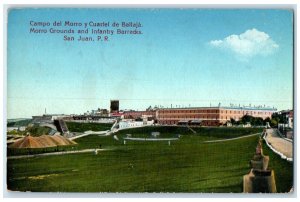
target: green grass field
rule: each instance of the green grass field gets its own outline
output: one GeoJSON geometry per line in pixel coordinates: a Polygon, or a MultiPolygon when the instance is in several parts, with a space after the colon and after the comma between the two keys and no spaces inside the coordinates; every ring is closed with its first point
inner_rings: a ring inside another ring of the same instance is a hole
{"type": "MultiPolygon", "coordinates": [[[[199,127],[197,128],[193,128],[193,129],[196,133],[196,135],[201,136],[202,139],[208,140],[212,140],[232,138],[261,132],[263,130],[260,128],[233,128],[211,127],[213,128],[207,127],[199,127]]],[[[169,137],[178,137],[176,136],[177,134],[184,135],[194,135],[191,130],[190,131],[187,127],[169,126],[147,126],[149,127],[145,127],[130,129],[122,130],[118,132],[118,135],[132,134],[132,137],[150,137],[152,131],[153,132],[160,132],[160,137],[166,138],[169,137]]]]}
{"type": "MultiPolygon", "coordinates": [[[[7,164],[8,178],[7,183],[10,190],[28,191],[73,192],[167,192],[212,193],[238,193],[242,192],[242,177],[250,171],[249,162],[255,152],[258,137],[254,136],[225,142],[213,143],[203,143],[209,139],[223,139],[221,130],[226,136],[235,137],[258,132],[258,129],[235,129],[228,134],[226,128],[199,128],[196,134],[192,134],[187,128],[171,127],[156,127],[154,131],[160,131],[162,136],[171,136],[171,134],[181,134],[180,140],[172,142],[170,146],[165,142],[139,142],[129,141],[126,145],[122,145],[122,137],[129,133],[138,136],[148,136],[154,129],[150,127],[120,131],[116,134],[121,141],[114,140],[112,136],[103,137],[92,135],[77,139],[78,149],[91,148],[97,148],[101,144],[102,148],[111,150],[103,151],[97,155],[90,153],[28,158],[24,159],[8,160],[7,164]]],[[[292,165],[270,153],[270,165],[275,171],[278,192],[288,192],[293,182],[292,165]]],[[[270,152],[266,147],[265,153],[270,152]]]]}
{"type": "Polygon", "coordinates": [[[91,130],[92,131],[103,131],[110,130],[113,124],[109,123],[86,123],[70,122],[66,122],[67,126],[69,130],[69,131],[74,132],[82,132],[91,130]]]}
{"type": "Polygon", "coordinates": [[[19,131],[13,130],[9,132],[7,132],[7,134],[12,135],[19,135],[24,136],[28,133],[30,133],[31,136],[38,136],[45,135],[49,134],[49,133],[51,130],[51,128],[42,126],[34,125],[35,126],[28,127],[23,131],[19,131]]]}
{"type": "Polygon", "coordinates": [[[12,127],[27,126],[30,122],[31,124],[32,119],[23,119],[21,120],[8,120],[7,125],[7,127],[12,127]]]}
{"type": "Polygon", "coordinates": [[[7,156],[11,156],[26,155],[31,155],[45,153],[58,152],[69,151],[78,150],[77,145],[64,145],[62,146],[49,147],[43,148],[7,148],[7,156]]]}

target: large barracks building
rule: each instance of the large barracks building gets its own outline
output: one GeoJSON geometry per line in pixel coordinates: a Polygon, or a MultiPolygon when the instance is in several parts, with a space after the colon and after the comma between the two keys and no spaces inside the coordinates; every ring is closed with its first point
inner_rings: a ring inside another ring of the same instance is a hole
{"type": "Polygon", "coordinates": [[[184,125],[188,124],[191,125],[214,126],[218,126],[225,123],[231,119],[231,118],[237,121],[245,115],[249,115],[255,117],[260,117],[265,120],[267,117],[271,117],[274,112],[276,112],[276,108],[260,107],[220,107],[200,107],[178,108],[161,108],[149,111],[130,111],[124,113],[124,118],[131,118],[152,117],[156,120],[158,124],[165,125],[184,125]]]}

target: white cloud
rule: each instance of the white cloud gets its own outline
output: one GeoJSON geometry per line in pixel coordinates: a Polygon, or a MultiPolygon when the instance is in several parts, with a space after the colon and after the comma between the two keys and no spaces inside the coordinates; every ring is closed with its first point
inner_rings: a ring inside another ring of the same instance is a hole
{"type": "Polygon", "coordinates": [[[256,29],[250,29],[239,35],[231,35],[227,37],[222,40],[213,40],[209,42],[211,46],[232,51],[239,56],[250,57],[257,55],[269,55],[273,53],[279,48],[279,45],[274,41],[271,38],[267,33],[260,31],[256,29]]]}

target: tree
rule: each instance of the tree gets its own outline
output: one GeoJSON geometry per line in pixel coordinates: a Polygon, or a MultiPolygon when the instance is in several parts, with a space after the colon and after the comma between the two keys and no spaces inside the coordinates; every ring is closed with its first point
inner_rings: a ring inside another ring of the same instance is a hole
{"type": "Polygon", "coordinates": [[[244,115],[241,119],[242,124],[245,124],[249,122],[250,122],[250,124],[253,119],[253,117],[249,115],[244,115]]]}
{"type": "Polygon", "coordinates": [[[264,118],[263,124],[266,125],[268,121],[269,125],[271,122],[271,120],[268,116],[265,120],[264,118]]]}
{"type": "Polygon", "coordinates": [[[139,117],[134,120],[136,121],[142,121],[144,120],[140,117],[139,117]]]}
{"type": "Polygon", "coordinates": [[[253,120],[253,123],[250,124],[257,126],[261,126],[265,124],[264,123],[263,119],[259,117],[255,117],[253,120]]]}
{"type": "Polygon", "coordinates": [[[231,118],[230,117],[230,121],[232,125],[235,125],[236,123],[235,119],[231,118]]]}
{"type": "Polygon", "coordinates": [[[249,115],[245,115],[241,118],[240,122],[243,124],[245,124],[249,123],[254,126],[260,126],[264,125],[264,121],[263,119],[259,117],[254,117],[249,115]]]}
{"type": "Polygon", "coordinates": [[[277,127],[278,126],[278,122],[276,118],[274,120],[272,117],[270,125],[272,127],[277,127]]]}
{"type": "Polygon", "coordinates": [[[286,124],[287,122],[287,118],[282,114],[277,113],[273,113],[272,115],[272,119],[275,119],[277,121],[277,125],[278,123],[282,123],[286,124]]]}

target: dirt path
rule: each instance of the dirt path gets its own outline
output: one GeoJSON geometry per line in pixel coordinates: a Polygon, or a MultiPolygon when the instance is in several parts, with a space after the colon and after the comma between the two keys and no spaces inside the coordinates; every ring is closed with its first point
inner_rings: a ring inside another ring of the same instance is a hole
{"type": "Polygon", "coordinates": [[[67,154],[84,153],[88,153],[92,152],[97,153],[100,151],[105,151],[109,149],[85,149],[83,150],[70,151],[58,152],[53,152],[38,154],[28,155],[12,156],[7,157],[8,161],[10,159],[17,159],[26,158],[35,157],[44,156],[61,155],[67,154]]]}
{"type": "Polygon", "coordinates": [[[71,140],[73,140],[83,137],[90,135],[99,135],[106,136],[110,135],[110,132],[108,131],[85,131],[83,134],[79,135],[69,138],[71,140]]]}
{"type": "Polygon", "coordinates": [[[204,141],[205,143],[209,143],[220,142],[229,141],[233,140],[240,139],[248,137],[260,135],[260,133],[254,133],[256,134],[252,134],[248,135],[235,138],[224,139],[218,140],[204,141]]]}
{"type": "Polygon", "coordinates": [[[266,134],[265,139],[274,149],[283,154],[288,158],[293,158],[293,142],[291,142],[285,139],[280,137],[277,132],[277,130],[273,129],[268,129],[267,132],[267,136],[266,134]]]}

